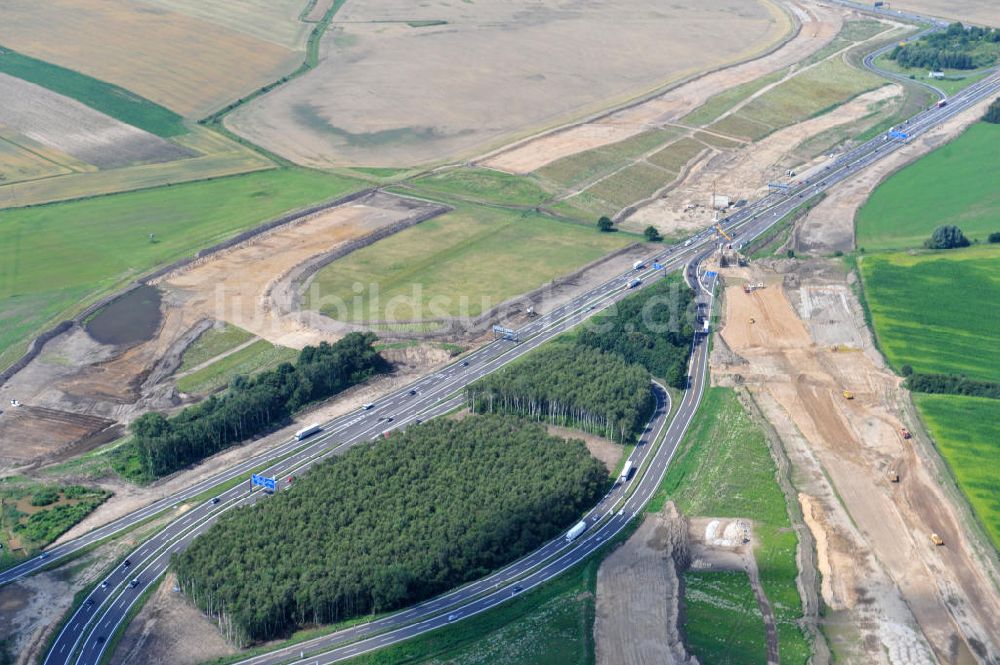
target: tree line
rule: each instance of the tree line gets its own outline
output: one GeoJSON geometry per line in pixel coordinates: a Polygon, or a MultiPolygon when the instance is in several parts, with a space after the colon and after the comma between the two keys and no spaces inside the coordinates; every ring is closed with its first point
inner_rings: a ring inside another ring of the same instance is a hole
{"type": "Polygon", "coordinates": [[[170,418],[158,412],[148,412],[131,424],[132,442],[121,454],[137,453],[143,474],[150,478],[161,477],[287,422],[293,413],[310,403],[333,395],[388,369],[388,363],[372,348],[376,337],[370,333],[351,333],[332,345],[325,342],[302,350],[295,365],[283,363],[274,369],[251,376],[236,376],[223,395],[210,397],[170,418]]]}
{"type": "Polygon", "coordinates": [[[173,561],[181,589],[204,611],[217,619],[229,639],[239,644],[285,636],[304,625],[329,623],[406,606],[482,576],[526,554],[567,528],[606,491],[610,480],[605,468],[589,455],[582,441],[567,441],[548,435],[541,425],[505,416],[490,415],[436,420],[407,428],[376,444],[361,445],[308,471],[289,489],[249,507],[229,512],[173,561]]]}
{"type": "Polygon", "coordinates": [[[982,397],[1000,399],[1000,383],[989,381],[971,379],[963,375],[911,373],[907,376],[906,383],[910,391],[937,394],[947,394],[982,397]]]}
{"type": "Polygon", "coordinates": [[[583,327],[577,338],[578,344],[622,356],[627,362],[642,365],[654,376],[664,379],[672,386],[681,389],[686,387],[688,361],[690,357],[696,311],[693,292],[678,274],[673,274],[621,301],[607,312],[600,314],[583,327]]]}
{"type": "Polygon", "coordinates": [[[902,67],[913,68],[970,70],[993,65],[997,59],[997,49],[983,45],[1000,43],[1000,31],[993,29],[975,27],[966,29],[961,23],[953,23],[944,31],[930,34],[915,42],[895,46],[888,57],[902,67]]]}
{"type": "Polygon", "coordinates": [[[467,386],[466,397],[471,409],[480,413],[503,413],[514,414],[535,420],[576,427],[621,442],[640,430],[655,404],[648,371],[638,364],[626,362],[620,355],[605,353],[596,349],[573,344],[545,347],[467,386]]]}

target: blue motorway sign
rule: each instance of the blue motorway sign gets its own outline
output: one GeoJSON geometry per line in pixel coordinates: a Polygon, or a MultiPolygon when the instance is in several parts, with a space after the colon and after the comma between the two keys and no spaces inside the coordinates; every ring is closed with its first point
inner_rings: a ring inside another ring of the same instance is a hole
{"type": "Polygon", "coordinates": [[[908,134],[897,130],[894,130],[889,132],[890,137],[901,140],[905,140],[909,138],[908,134]]]}
{"type": "Polygon", "coordinates": [[[658,262],[654,262],[652,266],[654,270],[663,270],[664,266],[658,262]]]}
{"type": "Polygon", "coordinates": [[[252,474],[251,481],[252,486],[255,485],[261,485],[267,490],[276,491],[276,479],[256,474],[252,474]]]}
{"type": "Polygon", "coordinates": [[[710,279],[708,280],[714,279],[717,275],[717,273],[713,271],[707,271],[705,275],[706,279],[710,279]]]}

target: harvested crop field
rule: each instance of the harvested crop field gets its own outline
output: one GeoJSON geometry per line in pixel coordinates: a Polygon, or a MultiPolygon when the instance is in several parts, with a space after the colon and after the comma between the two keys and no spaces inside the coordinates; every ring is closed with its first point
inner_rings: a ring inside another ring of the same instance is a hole
{"type": "Polygon", "coordinates": [[[229,27],[179,12],[153,8],[124,0],[50,0],[46,2],[27,0],[10,0],[4,3],[3,20],[0,24],[0,43],[27,55],[82,72],[95,78],[121,86],[187,117],[200,117],[290,72],[301,62],[301,52],[229,27]]]}
{"type": "Polygon", "coordinates": [[[0,73],[0,96],[4,101],[0,108],[0,123],[36,142],[99,168],[113,168],[136,163],[151,163],[171,161],[192,155],[189,151],[154,135],[121,122],[94,110],[76,101],[15,77],[0,73]]]}
{"type": "Polygon", "coordinates": [[[573,126],[529,140],[487,158],[483,161],[484,165],[514,173],[530,173],[558,159],[620,141],[640,133],[651,127],[676,122],[714,96],[738,85],[747,83],[797,63],[828,44],[841,29],[842,19],[839,10],[827,6],[787,3],[788,7],[802,26],[796,36],[772,52],[739,65],[707,74],[670,90],[647,101],[609,114],[591,122],[573,126]]]}
{"type": "Polygon", "coordinates": [[[1000,27],[1000,8],[994,0],[894,0],[892,6],[897,9],[957,20],[978,25],[994,27],[1000,27]]]}
{"type": "Polygon", "coordinates": [[[235,132],[299,163],[311,165],[408,166],[482,151],[515,137],[624,102],[697,72],[762,54],[789,32],[790,20],[773,3],[761,1],[707,0],[694,7],[651,5],[641,0],[617,0],[599,3],[518,0],[504,3],[441,3],[417,6],[403,0],[381,0],[345,4],[324,36],[318,68],[233,112],[226,123],[235,132]],[[464,63],[457,73],[454,62],[464,63]]]}

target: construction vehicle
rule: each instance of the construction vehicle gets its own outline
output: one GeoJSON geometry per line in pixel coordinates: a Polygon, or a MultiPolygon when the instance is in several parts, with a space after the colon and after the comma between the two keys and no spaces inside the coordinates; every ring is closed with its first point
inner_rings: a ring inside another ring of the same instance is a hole
{"type": "Polygon", "coordinates": [[[731,243],[733,242],[733,237],[724,230],[720,223],[715,224],[715,229],[718,235],[726,240],[731,243]]]}
{"type": "Polygon", "coordinates": [[[900,479],[897,471],[891,468],[887,473],[887,479],[892,483],[898,483],[900,479]]]}
{"type": "Polygon", "coordinates": [[[901,426],[900,431],[901,435],[904,440],[908,440],[911,439],[911,434],[907,428],[901,426]]]}
{"type": "Polygon", "coordinates": [[[844,390],[842,394],[845,399],[849,400],[853,400],[854,398],[854,393],[850,391],[846,390],[844,390]]]}
{"type": "Polygon", "coordinates": [[[755,319],[751,317],[750,319],[749,317],[749,324],[753,324],[755,323],[755,319]]]}
{"type": "Polygon", "coordinates": [[[944,543],[943,539],[939,535],[935,533],[931,533],[930,538],[935,546],[942,546],[944,543]]]}

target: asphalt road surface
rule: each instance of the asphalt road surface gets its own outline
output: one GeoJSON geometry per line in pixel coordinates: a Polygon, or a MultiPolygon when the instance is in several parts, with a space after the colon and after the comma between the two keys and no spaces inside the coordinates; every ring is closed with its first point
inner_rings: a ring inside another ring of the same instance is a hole
{"type": "MultiPolygon", "coordinates": [[[[122,518],[0,574],[0,584],[16,579],[155,515],[170,511],[225,481],[248,477],[251,470],[279,479],[279,492],[288,487],[288,477],[360,442],[376,439],[407,424],[446,413],[462,405],[461,388],[577,325],[631,293],[630,282],[639,278],[638,290],[668,272],[678,269],[709,298],[713,280],[698,272],[700,260],[716,247],[715,233],[708,229],[649,258],[644,269],[626,272],[517,330],[518,341],[497,340],[447,367],[375,402],[371,409],[346,415],[324,424],[322,432],[301,442],[292,440],[160,502],[122,518]],[[654,271],[654,261],[664,267],[654,271]]],[[[692,355],[690,385],[658,448],[651,437],[636,449],[638,471],[630,483],[616,487],[587,517],[588,531],[570,544],[560,537],[504,569],[478,581],[385,618],[244,662],[257,664],[287,662],[306,652],[309,662],[330,663],[391,644],[485,610],[556,575],[573,566],[622,529],[655,491],[698,403],[707,374],[707,349],[700,334],[692,355]]],[[[119,566],[88,597],[62,629],[45,661],[46,665],[75,662],[97,663],[140,595],[164,573],[172,553],[182,550],[223,512],[268,497],[263,491],[248,492],[248,483],[242,483],[185,511],[128,555],[129,566],[119,566]]],[[[814,179],[793,183],[787,191],[776,192],[745,207],[720,223],[741,244],[749,242],[802,205],[805,201],[901,147],[902,143],[882,135],[845,153],[814,179]]],[[[949,99],[946,106],[922,111],[898,128],[913,138],[971,105],[1000,92],[1000,78],[995,74],[949,99]]],[[[660,406],[647,436],[665,428],[666,399],[661,387],[656,389],[660,406]]]]}

